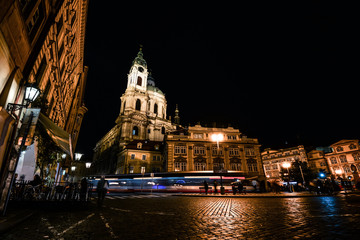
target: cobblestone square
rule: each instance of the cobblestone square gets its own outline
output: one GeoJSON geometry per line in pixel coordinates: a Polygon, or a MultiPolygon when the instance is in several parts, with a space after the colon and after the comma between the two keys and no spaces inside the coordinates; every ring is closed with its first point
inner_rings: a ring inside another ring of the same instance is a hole
{"type": "Polygon", "coordinates": [[[195,197],[175,196],[163,194],[145,195],[107,196],[103,207],[97,208],[94,202],[87,209],[77,208],[55,208],[39,209],[33,217],[2,235],[0,239],[141,239],[358,239],[360,212],[360,205],[348,203],[344,196],[330,197],[286,198],[263,198],[195,197]]]}

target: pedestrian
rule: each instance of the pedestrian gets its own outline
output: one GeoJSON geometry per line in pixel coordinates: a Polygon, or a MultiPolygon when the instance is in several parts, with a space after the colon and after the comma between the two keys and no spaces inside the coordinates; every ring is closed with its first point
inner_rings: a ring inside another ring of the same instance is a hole
{"type": "Polygon", "coordinates": [[[98,181],[97,186],[98,202],[98,207],[101,207],[103,203],[109,185],[107,180],[105,180],[105,176],[101,176],[101,179],[98,181]]]}
{"type": "Polygon", "coordinates": [[[316,191],[318,195],[322,193],[323,193],[323,185],[321,180],[319,178],[316,182],[316,187],[317,187],[316,191]]]}
{"type": "Polygon", "coordinates": [[[42,182],[42,181],[39,175],[37,173],[34,177],[34,179],[32,181],[31,180],[29,184],[33,186],[34,187],[41,184],[42,182]]]}
{"type": "Polygon", "coordinates": [[[280,194],[280,186],[278,182],[279,181],[274,181],[274,186],[275,194],[280,194]]]}
{"type": "Polygon", "coordinates": [[[234,182],[232,185],[233,196],[234,195],[236,195],[236,187],[234,182]]]}
{"type": "Polygon", "coordinates": [[[239,181],[238,184],[238,188],[239,194],[243,193],[246,194],[245,190],[244,192],[244,187],[241,181],[239,181]]]}
{"type": "Polygon", "coordinates": [[[80,183],[80,200],[82,201],[86,201],[87,197],[86,198],[88,188],[88,184],[86,179],[85,177],[83,178],[82,179],[80,183]]]}
{"type": "Polygon", "coordinates": [[[216,179],[213,183],[214,187],[214,193],[217,194],[217,184],[218,186],[216,179]]]}
{"type": "Polygon", "coordinates": [[[204,187],[206,196],[208,193],[208,184],[205,180],[204,183],[204,187]]]}

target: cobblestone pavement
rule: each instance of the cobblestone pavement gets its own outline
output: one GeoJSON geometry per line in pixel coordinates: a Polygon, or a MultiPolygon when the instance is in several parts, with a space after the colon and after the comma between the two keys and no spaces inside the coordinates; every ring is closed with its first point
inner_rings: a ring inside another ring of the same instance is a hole
{"type": "Polygon", "coordinates": [[[331,197],[295,198],[211,198],[170,196],[165,194],[155,195],[110,196],[105,199],[104,206],[99,209],[93,203],[89,208],[73,207],[49,207],[40,210],[32,217],[4,234],[0,239],[4,240],[13,239],[148,239],[359,239],[360,229],[360,205],[347,202],[344,196],[331,197]]]}

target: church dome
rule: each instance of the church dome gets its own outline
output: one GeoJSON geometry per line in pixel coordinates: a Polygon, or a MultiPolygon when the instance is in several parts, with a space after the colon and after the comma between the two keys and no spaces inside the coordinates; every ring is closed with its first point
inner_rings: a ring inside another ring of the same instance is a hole
{"type": "Polygon", "coordinates": [[[164,93],[158,88],[154,86],[148,85],[147,88],[148,91],[151,91],[156,92],[162,95],[164,95],[164,93]]]}
{"type": "Polygon", "coordinates": [[[150,72],[147,78],[147,85],[150,86],[151,86],[155,87],[155,81],[153,77],[152,78],[151,74],[150,72]]]}
{"type": "Polygon", "coordinates": [[[164,95],[164,94],[160,89],[155,86],[155,80],[152,76],[150,71],[149,74],[147,78],[147,90],[150,91],[156,92],[161,94],[164,95]]]}

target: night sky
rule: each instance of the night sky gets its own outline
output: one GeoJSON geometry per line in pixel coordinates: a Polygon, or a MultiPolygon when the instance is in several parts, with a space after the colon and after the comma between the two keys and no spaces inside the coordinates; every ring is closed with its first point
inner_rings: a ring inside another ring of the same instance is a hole
{"type": "Polygon", "coordinates": [[[249,137],[258,138],[262,147],[282,148],[303,144],[307,146],[326,146],[342,139],[354,139],[359,137],[358,102],[358,62],[355,57],[359,55],[356,21],[352,14],[347,14],[338,6],[325,5],[320,3],[305,6],[246,4],[226,5],[209,4],[196,6],[183,4],[163,5],[143,5],[138,2],[124,3],[129,1],[98,1],[90,0],[85,41],[85,65],[89,67],[85,99],[85,103],[88,110],[84,118],[76,151],[84,153],[90,159],[95,145],[114,125],[120,109],[120,97],[126,89],[127,78],[132,62],[139,50],[139,44],[143,45],[143,53],[156,84],[165,94],[168,103],[167,114],[173,117],[176,103],[179,105],[182,126],[194,125],[199,122],[203,125],[212,126],[215,121],[219,127],[233,126],[249,137]]]}

